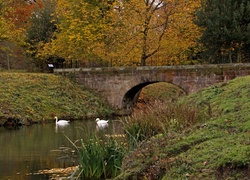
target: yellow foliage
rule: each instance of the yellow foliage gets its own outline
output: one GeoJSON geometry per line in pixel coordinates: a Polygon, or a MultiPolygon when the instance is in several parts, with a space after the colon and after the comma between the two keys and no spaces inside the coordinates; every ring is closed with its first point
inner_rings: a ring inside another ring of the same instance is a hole
{"type": "Polygon", "coordinates": [[[4,18],[2,17],[0,17],[0,41],[2,40],[9,39],[10,35],[9,31],[10,33],[10,28],[8,24],[4,18]]]}
{"type": "MultiPolygon", "coordinates": [[[[111,14],[114,26],[107,31],[108,44],[100,44],[95,48],[95,52],[104,59],[111,62],[113,66],[135,66],[140,65],[140,61],[143,51],[147,57],[148,55],[148,65],[163,65],[187,63],[188,54],[187,53],[190,48],[195,48],[196,44],[196,39],[200,38],[200,30],[193,22],[194,14],[193,16],[194,10],[200,6],[200,1],[194,0],[187,1],[183,0],[170,0],[158,1],[169,5],[164,8],[162,4],[158,4],[158,8],[151,8],[150,1],[146,4],[147,1],[135,0],[131,0],[127,3],[121,4],[116,4],[117,8],[111,14]],[[156,50],[155,54],[149,55],[156,50]]],[[[153,6],[157,6],[156,0],[153,6]]]]}
{"type": "Polygon", "coordinates": [[[8,6],[8,5],[7,1],[3,0],[0,0],[0,6],[1,4],[0,9],[0,41],[5,40],[9,40],[11,37],[11,31],[13,24],[10,22],[8,20],[5,16],[7,13],[8,12],[11,10],[8,6]]]}
{"type": "Polygon", "coordinates": [[[74,0],[70,1],[64,0],[58,0],[55,16],[58,18],[60,23],[57,25],[58,31],[55,35],[55,38],[51,41],[49,45],[45,45],[44,50],[48,53],[52,54],[54,53],[57,55],[66,59],[75,59],[84,61],[88,56],[91,52],[94,47],[94,43],[102,39],[103,35],[102,31],[104,31],[107,26],[100,18],[100,11],[98,8],[91,6],[87,3],[82,1],[74,0]]]}
{"type": "Polygon", "coordinates": [[[196,26],[193,22],[193,18],[194,18],[193,14],[195,9],[199,7],[200,7],[200,2],[195,0],[191,0],[193,1],[186,1],[182,3],[176,8],[176,12],[171,17],[171,22],[168,27],[164,42],[161,48],[165,50],[160,53],[159,51],[160,56],[164,56],[166,60],[164,63],[168,65],[186,64],[189,63],[188,59],[188,54],[187,54],[191,47],[192,48],[194,52],[197,45],[197,39],[199,39],[201,35],[201,32],[198,26],[196,26]]]}
{"type": "Polygon", "coordinates": [[[94,61],[98,58],[109,63],[110,66],[137,66],[141,65],[143,57],[146,60],[148,65],[159,65],[180,64],[189,63],[189,56],[190,50],[195,51],[196,45],[196,41],[200,36],[200,30],[193,22],[195,8],[200,7],[200,0],[175,0],[145,1],[139,0],[121,1],[117,0],[111,5],[106,2],[100,2],[104,5],[110,5],[111,9],[103,13],[100,7],[89,4],[85,1],[71,0],[58,0],[56,11],[54,16],[58,18],[57,31],[50,43],[41,46],[41,56],[56,55],[68,59],[79,60],[84,62],[93,60],[94,61]]]}

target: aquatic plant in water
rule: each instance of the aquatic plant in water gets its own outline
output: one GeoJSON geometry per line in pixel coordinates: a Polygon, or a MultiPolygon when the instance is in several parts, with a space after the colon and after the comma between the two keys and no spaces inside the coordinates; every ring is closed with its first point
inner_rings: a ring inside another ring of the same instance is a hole
{"type": "Polygon", "coordinates": [[[74,146],[77,150],[79,155],[79,177],[86,179],[96,179],[111,178],[117,176],[119,172],[125,152],[125,144],[120,139],[116,139],[111,137],[99,137],[95,134],[94,134],[86,140],[80,139],[80,146],[78,146],[73,142],[69,139],[74,146]]]}

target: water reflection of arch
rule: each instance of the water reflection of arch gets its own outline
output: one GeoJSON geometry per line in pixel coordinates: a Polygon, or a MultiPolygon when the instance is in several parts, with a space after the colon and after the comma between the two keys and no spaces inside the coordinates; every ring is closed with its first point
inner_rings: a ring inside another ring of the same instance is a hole
{"type": "MultiPolygon", "coordinates": [[[[147,82],[141,83],[133,87],[126,92],[123,98],[122,105],[123,109],[126,110],[127,113],[131,113],[132,109],[132,107],[136,104],[141,92],[143,88],[151,84],[158,83],[163,81],[153,81],[151,82],[147,82]]],[[[175,85],[176,84],[169,83],[169,84],[173,85],[173,87],[177,87],[184,92],[187,93],[184,89],[179,86],[175,85]]],[[[167,83],[169,82],[163,82],[163,83],[167,83]]]]}

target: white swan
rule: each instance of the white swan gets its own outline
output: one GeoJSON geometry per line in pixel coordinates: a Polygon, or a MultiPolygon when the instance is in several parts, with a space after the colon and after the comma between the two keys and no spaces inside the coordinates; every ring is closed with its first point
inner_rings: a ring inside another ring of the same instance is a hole
{"type": "Polygon", "coordinates": [[[56,118],[55,116],[56,124],[59,125],[66,125],[71,121],[65,120],[58,120],[57,116],[56,118]]]}
{"type": "Polygon", "coordinates": [[[108,120],[100,120],[100,118],[96,118],[96,120],[98,128],[106,128],[108,125],[108,120]]]}

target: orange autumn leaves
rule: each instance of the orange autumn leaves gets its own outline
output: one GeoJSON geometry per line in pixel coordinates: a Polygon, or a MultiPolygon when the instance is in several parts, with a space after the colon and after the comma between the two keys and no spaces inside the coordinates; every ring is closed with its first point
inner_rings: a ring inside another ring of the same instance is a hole
{"type": "Polygon", "coordinates": [[[24,30],[28,27],[30,22],[29,21],[31,17],[32,14],[36,8],[42,8],[42,4],[41,0],[37,0],[35,4],[33,1],[15,0],[0,0],[0,12],[1,10],[0,17],[0,41],[3,40],[9,40],[13,41],[18,37],[23,36],[24,30]]]}

